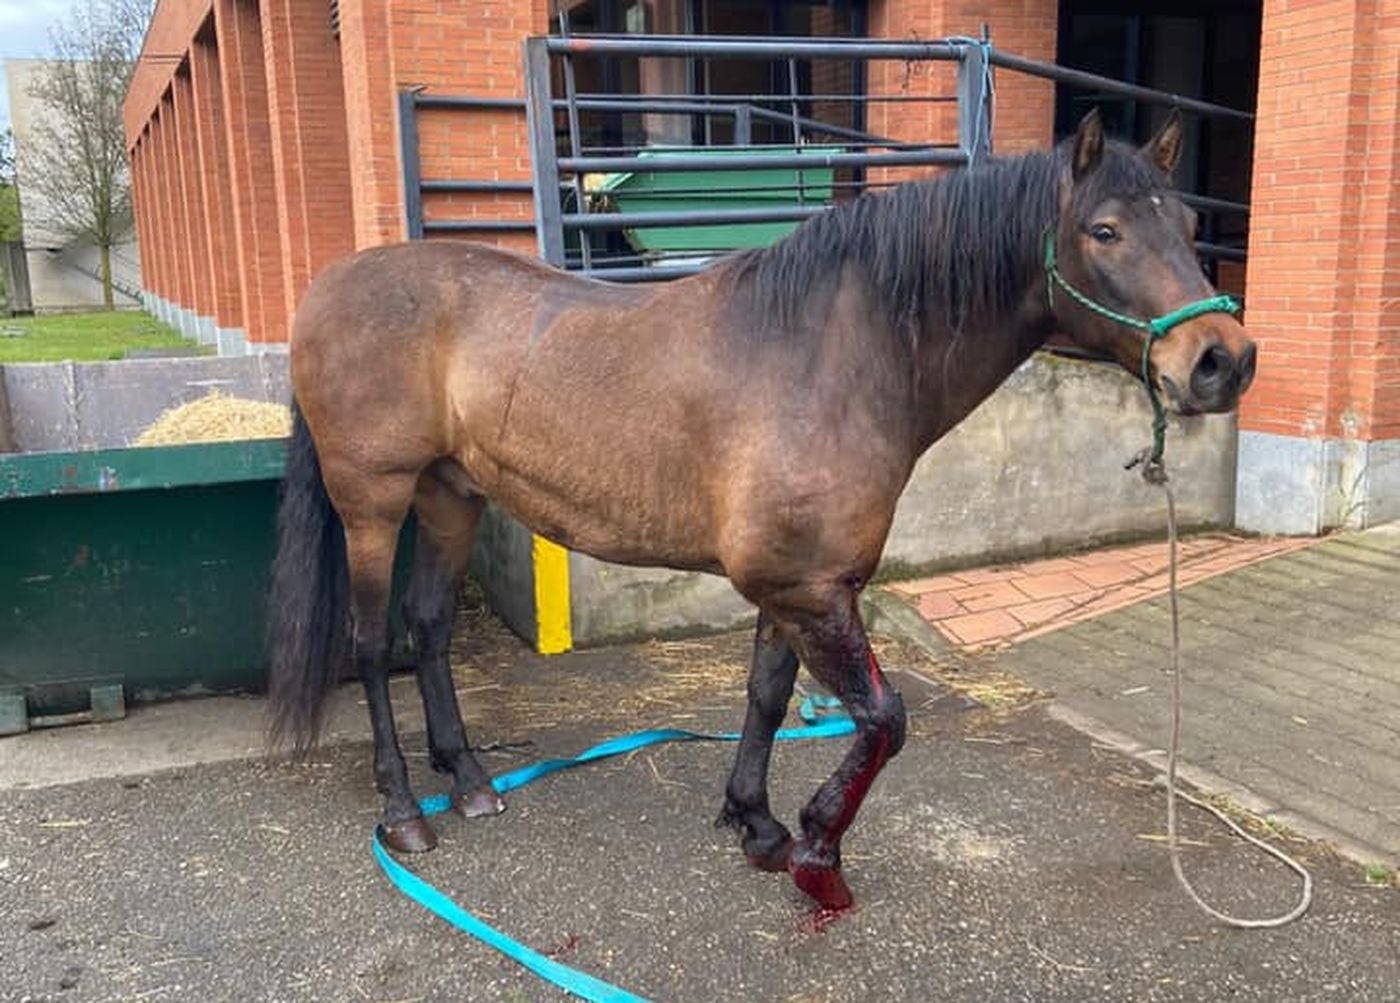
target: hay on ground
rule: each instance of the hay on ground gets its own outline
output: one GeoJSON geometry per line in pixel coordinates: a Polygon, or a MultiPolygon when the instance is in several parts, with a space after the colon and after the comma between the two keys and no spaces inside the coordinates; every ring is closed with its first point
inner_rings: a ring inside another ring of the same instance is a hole
{"type": "Polygon", "coordinates": [[[146,446],[285,437],[291,434],[290,408],[281,404],[230,397],[215,389],[204,397],[166,411],[136,439],[135,446],[146,446]]]}

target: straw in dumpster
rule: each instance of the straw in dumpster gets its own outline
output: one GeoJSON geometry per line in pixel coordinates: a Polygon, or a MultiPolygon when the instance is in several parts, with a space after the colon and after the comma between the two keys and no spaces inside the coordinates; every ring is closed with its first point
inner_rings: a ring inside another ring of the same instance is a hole
{"type": "Polygon", "coordinates": [[[166,411],[136,439],[135,446],[146,446],[285,437],[291,433],[290,411],[286,405],[227,396],[216,389],[204,397],[166,411]]]}

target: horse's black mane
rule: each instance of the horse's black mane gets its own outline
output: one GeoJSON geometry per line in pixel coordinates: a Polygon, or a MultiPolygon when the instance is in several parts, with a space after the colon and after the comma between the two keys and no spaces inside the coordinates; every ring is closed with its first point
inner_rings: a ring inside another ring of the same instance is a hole
{"type": "MultiPolygon", "coordinates": [[[[872,193],[813,217],[776,244],[736,255],[732,260],[739,299],[769,329],[796,330],[808,319],[825,316],[843,269],[849,265],[865,272],[887,328],[907,338],[938,320],[953,332],[1009,313],[1042,266],[1042,234],[1056,217],[1058,181],[1070,155],[1067,144],[1053,151],[984,159],[974,167],[872,193]]],[[[1102,161],[1082,190],[1076,189],[1076,204],[1093,199],[1102,191],[1130,194],[1161,188],[1163,181],[1131,147],[1109,142],[1102,161]]]]}

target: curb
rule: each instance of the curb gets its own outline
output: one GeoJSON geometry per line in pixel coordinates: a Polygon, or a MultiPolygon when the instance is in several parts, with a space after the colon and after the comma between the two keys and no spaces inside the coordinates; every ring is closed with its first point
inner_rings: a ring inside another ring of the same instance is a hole
{"type": "MultiPolygon", "coordinates": [[[[1399,856],[1345,834],[1314,817],[1294,810],[1267,798],[1247,787],[1210,770],[1178,759],[1177,777],[1209,796],[1225,796],[1259,818],[1277,823],[1308,839],[1328,844],[1341,855],[1362,866],[1381,864],[1393,867],[1400,866],[1399,856]]],[[[1165,750],[1148,746],[1089,715],[1076,710],[1057,699],[1048,704],[1047,710],[1051,718],[1085,735],[1100,744],[1149,766],[1165,776],[1165,750]]]]}

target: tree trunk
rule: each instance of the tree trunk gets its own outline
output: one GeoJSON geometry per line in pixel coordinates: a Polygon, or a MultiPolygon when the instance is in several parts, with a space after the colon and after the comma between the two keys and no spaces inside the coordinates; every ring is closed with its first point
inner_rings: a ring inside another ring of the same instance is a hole
{"type": "Polygon", "coordinates": [[[104,243],[100,246],[101,262],[100,268],[103,293],[104,308],[108,310],[114,309],[114,301],[112,281],[111,252],[110,245],[104,243]]]}

